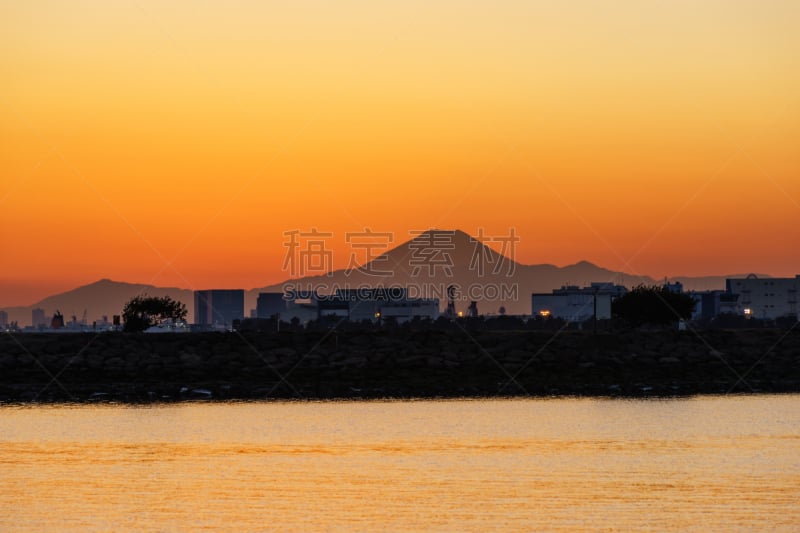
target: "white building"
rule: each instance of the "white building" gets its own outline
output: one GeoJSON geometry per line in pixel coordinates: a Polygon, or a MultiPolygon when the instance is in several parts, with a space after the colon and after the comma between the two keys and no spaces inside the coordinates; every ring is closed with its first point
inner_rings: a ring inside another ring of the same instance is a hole
{"type": "Polygon", "coordinates": [[[789,316],[798,319],[797,294],[800,283],[800,274],[794,278],[758,278],[755,274],[751,274],[745,278],[726,279],[726,292],[739,295],[738,302],[738,312],[754,318],[765,319],[772,319],[789,316]]]}
{"type": "Polygon", "coordinates": [[[335,294],[327,297],[320,301],[320,316],[346,316],[350,321],[359,322],[366,320],[374,322],[391,318],[400,323],[418,318],[435,320],[439,315],[439,300],[434,298],[409,298],[407,289],[399,287],[373,287],[356,289],[338,289],[335,294]]]}
{"type": "Polygon", "coordinates": [[[610,319],[612,315],[611,302],[626,293],[627,289],[623,286],[607,282],[593,282],[587,287],[581,287],[569,285],[553,290],[552,294],[540,293],[532,293],[532,315],[535,316],[559,318],[576,322],[581,322],[595,317],[596,312],[596,319],[610,319]]]}
{"type": "Polygon", "coordinates": [[[532,314],[536,316],[560,318],[575,322],[581,322],[591,319],[595,316],[595,305],[598,319],[610,319],[612,296],[608,294],[596,294],[584,292],[583,293],[561,294],[532,294],[532,314]]]}

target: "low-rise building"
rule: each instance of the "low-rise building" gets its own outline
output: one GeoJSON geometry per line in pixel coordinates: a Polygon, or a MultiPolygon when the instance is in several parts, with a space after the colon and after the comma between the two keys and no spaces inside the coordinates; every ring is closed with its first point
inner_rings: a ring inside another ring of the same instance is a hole
{"type": "Polygon", "coordinates": [[[557,294],[533,294],[532,296],[532,312],[533,316],[560,318],[566,320],[574,322],[582,322],[596,317],[600,319],[611,319],[611,306],[612,298],[611,294],[587,293],[557,294]]]}
{"type": "Polygon", "coordinates": [[[334,295],[326,297],[325,301],[321,303],[320,314],[343,316],[346,311],[349,321],[376,321],[390,318],[402,322],[418,318],[436,319],[439,314],[439,300],[435,298],[410,298],[406,289],[402,287],[371,287],[354,289],[338,289],[334,295]]]}
{"type": "Polygon", "coordinates": [[[710,290],[712,291],[694,292],[688,293],[695,301],[695,308],[692,314],[692,320],[709,320],[723,314],[738,314],[738,307],[739,295],[720,290],[710,290]]]}
{"type": "Polygon", "coordinates": [[[611,319],[611,304],[613,300],[625,294],[628,290],[623,286],[605,282],[593,282],[587,287],[581,287],[569,285],[553,290],[552,294],[540,293],[532,293],[532,316],[551,317],[578,322],[594,318],[601,319],[611,319]]]}
{"type": "Polygon", "coordinates": [[[613,298],[619,297],[627,293],[627,288],[621,285],[617,285],[609,282],[591,282],[589,286],[582,288],[576,285],[567,285],[563,286],[559,289],[554,289],[551,293],[558,295],[581,294],[605,294],[609,295],[613,298]]]}
{"type": "Polygon", "coordinates": [[[738,295],[737,312],[750,317],[762,319],[774,319],[784,317],[791,317],[798,318],[797,298],[798,286],[800,282],[800,275],[793,278],[760,278],[752,273],[745,278],[730,278],[726,280],[726,293],[738,295]]]}
{"type": "Polygon", "coordinates": [[[302,323],[319,318],[327,318],[336,317],[354,322],[370,321],[376,322],[390,318],[399,322],[421,318],[436,319],[439,315],[439,300],[435,298],[411,298],[404,287],[366,287],[354,289],[337,289],[333,294],[321,295],[315,292],[299,293],[295,291],[285,295],[286,311],[281,314],[281,320],[286,321],[296,318],[302,323]]]}

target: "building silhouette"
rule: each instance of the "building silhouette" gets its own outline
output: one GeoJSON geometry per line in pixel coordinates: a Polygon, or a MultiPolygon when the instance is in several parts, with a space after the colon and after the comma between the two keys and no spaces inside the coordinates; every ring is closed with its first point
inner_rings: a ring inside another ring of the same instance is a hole
{"type": "Polygon", "coordinates": [[[559,289],[552,290],[552,294],[540,293],[535,293],[531,295],[532,316],[560,318],[571,321],[584,321],[592,318],[603,319],[611,319],[611,305],[613,300],[625,294],[627,290],[624,286],[601,282],[593,282],[587,287],[580,287],[573,285],[563,286],[559,289]]]}
{"type": "Polygon", "coordinates": [[[269,293],[259,293],[257,298],[256,317],[259,318],[271,318],[276,315],[280,315],[286,311],[287,303],[284,298],[284,294],[280,292],[271,292],[269,293]]]}
{"type": "Polygon", "coordinates": [[[319,294],[315,291],[290,291],[285,295],[278,293],[261,293],[258,300],[259,318],[269,318],[279,313],[281,321],[290,322],[296,319],[301,324],[320,319],[335,319],[356,322],[368,321],[374,323],[380,323],[388,319],[401,323],[415,319],[436,319],[439,315],[439,300],[435,298],[417,298],[409,297],[407,289],[400,287],[363,287],[355,289],[338,289],[332,294],[319,294]]]}
{"type": "Polygon", "coordinates": [[[235,320],[242,320],[244,316],[244,289],[211,289],[194,291],[194,302],[195,324],[203,326],[211,326],[218,325],[228,328],[232,327],[235,320]]]}
{"type": "Polygon", "coordinates": [[[691,317],[694,320],[710,320],[715,318],[722,314],[740,314],[738,305],[739,295],[727,292],[723,290],[709,290],[705,291],[691,291],[686,293],[694,299],[695,303],[695,307],[691,317]]]}
{"type": "Polygon", "coordinates": [[[798,320],[797,294],[800,287],[800,274],[794,278],[759,278],[753,273],[744,278],[730,278],[726,280],[726,293],[730,294],[739,295],[738,302],[738,309],[740,313],[750,318],[769,319],[784,317],[793,317],[798,320]]]}
{"type": "Polygon", "coordinates": [[[319,298],[319,317],[332,316],[345,317],[349,320],[355,322],[367,321],[376,322],[392,319],[400,323],[416,318],[425,319],[436,319],[439,315],[439,300],[434,298],[413,298],[408,296],[408,291],[401,287],[372,287],[355,289],[337,289],[335,294],[319,298]]]}
{"type": "Polygon", "coordinates": [[[32,311],[32,327],[36,328],[48,327],[48,321],[46,317],[44,309],[40,308],[34,308],[32,311]]]}

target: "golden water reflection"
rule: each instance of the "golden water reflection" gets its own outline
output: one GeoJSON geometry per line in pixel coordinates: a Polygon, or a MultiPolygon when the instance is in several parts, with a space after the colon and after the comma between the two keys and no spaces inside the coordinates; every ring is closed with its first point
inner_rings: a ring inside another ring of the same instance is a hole
{"type": "Polygon", "coordinates": [[[93,406],[0,407],[0,530],[168,530],[513,530],[640,529],[663,530],[795,529],[800,522],[800,395],[716,397],[663,401],[592,400],[588,399],[379,402],[184,404],[153,407],[93,406]]]}

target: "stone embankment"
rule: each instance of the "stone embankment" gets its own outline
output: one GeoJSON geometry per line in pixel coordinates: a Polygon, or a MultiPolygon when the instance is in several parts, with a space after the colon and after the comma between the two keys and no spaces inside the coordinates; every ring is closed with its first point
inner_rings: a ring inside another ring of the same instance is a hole
{"type": "Polygon", "coordinates": [[[294,331],[275,333],[117,334],[5,334],[0,337],[0,402],[107,400],[129,402],[174,401],[185,399],[263,399],[404,398],[580,395],[656,396],[738,392],[800,392],[800,327],[793,330],[750,330],[689,332],[634,330],[612,333],[517,331],[409,330],[343,331],[294,331]]]}

